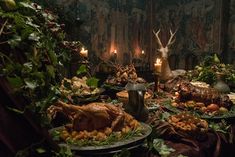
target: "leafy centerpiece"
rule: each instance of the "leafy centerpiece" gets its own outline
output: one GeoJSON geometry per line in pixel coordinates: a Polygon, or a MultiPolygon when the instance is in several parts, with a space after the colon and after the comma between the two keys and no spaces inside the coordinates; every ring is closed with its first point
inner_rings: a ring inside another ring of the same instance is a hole
{"type": "Polygon", "coordinates": [[[194,70],[188,72],[187,74],[189,78],[189,79],[197,81],[202,81],[207,83],[211,85],[214,85],[218,80],[217,74],[219,73],[223,75],[224,76],[220,79],[223,79],[232,89],[233,90],[235,86],[235,70],[233,66],[229,64],[225,64],[221,62],[216,54],[213,55],[205,57],[204,61],[199,64],[201,65],[196,66],[194,70]]]}

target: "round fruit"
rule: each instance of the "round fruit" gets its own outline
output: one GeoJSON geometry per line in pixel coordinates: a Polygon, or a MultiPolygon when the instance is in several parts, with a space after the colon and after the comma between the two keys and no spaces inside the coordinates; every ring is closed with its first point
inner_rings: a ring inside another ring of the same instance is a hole
{"type": "Polygon", "coordinates": [[[175,102],[174,101],[171,105],[175,107],[177,107],[179,105],[175,102]]]}
{"type": "Polygon", "coordinates": [[[197,66],[194,68],[200,71],[203,69],[201,66],[197,66]]]}
{"type": "Polygon", "coordinates": [[[216,104],[211,104],[207,106],[207,111],[211,112],[219,110],[219,106],[216,104]]]}
{"type": "Polygon", "coordinates": [[[203,108],[202,106],[200,110],[203,112],[206,112],[207,111],[207,107],[204,106],[203,108]]]}
{"type": "Polygon", "coordinates": [[[186,103],[187,108],[188,107],[194,107],[195,106],[195,102],[192,100],[188,101],[186,103]]]}
{"type": "Polygon", "coordinates": [[[14,0],[2,0],[1,2],[1,6],[4,10],[9,11],[14,10],[16,8],[16,4],[14,0]]]}
{"type": "Polygon", "coordinates": [[[219,110],[220,113],[224,113],[228,112],[228,109],[224,107],[220,107],[219,110]]]}

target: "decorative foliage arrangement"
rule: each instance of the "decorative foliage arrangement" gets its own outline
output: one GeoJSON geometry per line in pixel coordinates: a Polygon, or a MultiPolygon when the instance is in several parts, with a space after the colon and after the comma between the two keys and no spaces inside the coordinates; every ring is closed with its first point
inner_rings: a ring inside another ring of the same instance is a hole
{"type": "Polygon", "coordinates": [[[56,99],[56,95],[60,93],[57,89],[57,85],[64,76],[67,71],[65,69],[69,62],[74,48],[69,46],[68,42],[64,42],[65,36],[63,30],[64,24],[57,24],[58,17],[52,14],[50,11],[42,9],[42,7],[35,3],[31,3],[30,1],[22,0],[14,3],[10,6],[5,3],[1,3],[0,14],[0,59],[0,71],[1,79],[6,79],[17,94],[26,98],[26,108],[30,108],[31,111],[37,114],[41,123],[45,123],[45,110],[52,101],[56,99]]]}
{"type": "Polygon", "coordinates": [[[224,81],[231,85],[235,85],[235,70],[233,66],[229,64],[225,64],[221,63],[221,62],[216,54],[213,54],[215,55],[205,57],[203,62],[200,65],[196,66],[194,70],[188,73],[189,78],[198,81],[202,81],[212,85],[213,84],[217,81],[216,74],[216,73],[220,73],[224,74],[224,81]]]}
{"type": "Polygon", "coordinates": [[[98,89],[98,85],[99,79],[95,78],[96,77],[91,77],[91,75],[88,70],[87,66],[83,64],[83,65],[80,66],[76,73],[77,75],[78,76],[74,76],[70,79],[65,78],[63,79],[59,88],[60,92],[60,98],[61,98],[74,104],[87,103],[93,101],[94,101],[99,98],[99,96],[103,91],[103,89],[99,88],[98,89]]]}

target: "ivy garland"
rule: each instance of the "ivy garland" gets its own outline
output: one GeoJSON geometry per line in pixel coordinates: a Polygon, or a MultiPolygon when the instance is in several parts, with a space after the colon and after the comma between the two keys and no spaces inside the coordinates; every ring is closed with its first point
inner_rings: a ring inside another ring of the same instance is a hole
{"type": "MultiPolygon", "coordinates": [[[[66,72],[66,66],[68,68],[71,57],[72,48],[70,48],[68,42],[65,42],[65,34],[63,31],[63,25],[58,24],[57,21],[58,17],[52,14],[50,11],[42,9],[38,4],[23,0],[20,0],[16,2],[14,9],[7,9],[1,5],[0,12],[0,71],[1,79],[6,79],[14,90],[15,94],[19,94],[27,100],[25,108],[30,110],[37,115],[42,125],[46,123],[46,119],[45,111],[50,104],[55,100],[56,100],[59,93],[58,88],[58,84],[64,76],[66,72]]],[[[77,42],[77,47],[81,46],[80,42],[77,42]]],[[[14,108],[13,111],[21,112],[14,108]]]]}

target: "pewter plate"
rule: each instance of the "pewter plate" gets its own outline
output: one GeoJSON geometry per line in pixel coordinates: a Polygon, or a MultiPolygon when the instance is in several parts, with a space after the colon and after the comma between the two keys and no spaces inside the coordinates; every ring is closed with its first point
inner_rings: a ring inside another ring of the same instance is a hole
{"type": "MultiPolygon", "coordinates": [[[[62,142],[58,142],[59,146],[69,146],[71,150],[76,152],[78,154],[94,155],[101,154],[106,154],[115,153],[121,151],[123,148],[128,149],[132,149],[137,147],[143,144],[144,140],[151,134],[152,130],[152,128],[148,125],[144,123],[141,123],[141,126],[143,130],[141,130],[143,134],[140,136],[136,136],[129,139],[125,139],[115,142],[114,143],[110,145],[94,146],[84,146],[80,147],[75,145],[69,144],[62,142]]],[[[59,131],[64,129],[64,127],[62,126],[60,127],[54,128],[48,131],[50,132],[50,133],[54,131],[59,131]]]]}

